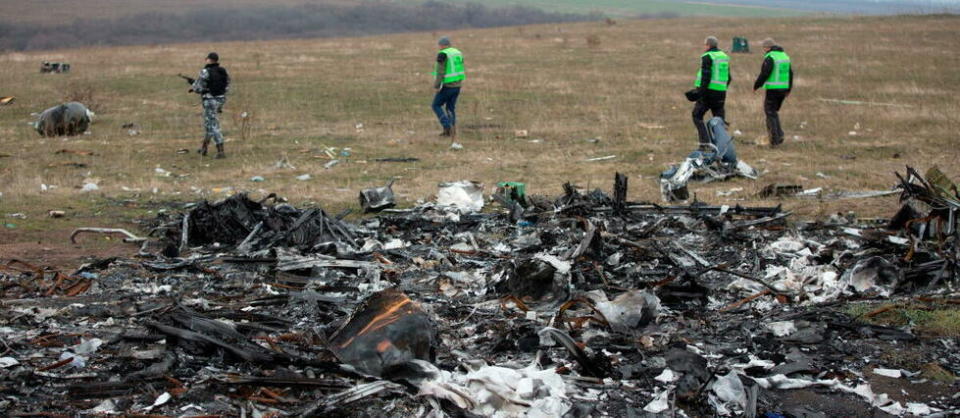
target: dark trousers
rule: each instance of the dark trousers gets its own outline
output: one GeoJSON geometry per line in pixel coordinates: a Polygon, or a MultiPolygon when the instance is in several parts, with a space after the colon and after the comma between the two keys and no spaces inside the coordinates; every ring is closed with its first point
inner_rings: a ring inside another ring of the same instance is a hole
{"type": "Polygon", "coordinates": [[[432,108],[438,118],[441,125],[445,128],[449,128],[456,124],[456,116],[455,112],[456,104],[460,91],[459,87],[452,88],[443,86],[436,94],[432,104],[432,108]]]}
{"type": "Polygon", "coordinates": [[[720,117],[726,121],[724,108],[726,92],[711,90],[706,90],[703,96],[696,102],[692,112],[692,116],[693,122],[697,130],[700,144],[709,144],[710,142],[708,133],[703,118],[708,109],[714,117],[720,117]]]}
{"type": "Polygon", "coordinates": [[[772,91],[768,89],[765,93],[764,104],[764,110],[766,117],[766,124],[770,139],[771,145],[775,146],[781,144],[784,138],[784,134],[782,130],[778,114],[783,102],[788,94],[788,90],[777,89],[772,91]]]}

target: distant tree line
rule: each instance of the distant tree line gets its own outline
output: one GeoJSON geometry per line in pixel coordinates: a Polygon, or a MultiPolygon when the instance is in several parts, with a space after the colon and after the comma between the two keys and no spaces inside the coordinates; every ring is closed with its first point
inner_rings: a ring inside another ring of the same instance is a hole
{"type": "Polygon", "coordinates": [[[36,50],[98,45],[121,45],[158,44],[180,42],[256,40],[370,35],[399,32],[491,27],[543,23],[566,22],[603,19],[599,14],[578,14],[550,13],[527,7],[492,8],[472,3],[462,5],[433,1],[418,4],[366,2],[354,5],[310,4],[299,6],[269,6],[185,11],[180,13],[144,13],[113,19],[79,19],[68,25],[42,26],[11,22],[0,22],[0,50],[36,50]]]}

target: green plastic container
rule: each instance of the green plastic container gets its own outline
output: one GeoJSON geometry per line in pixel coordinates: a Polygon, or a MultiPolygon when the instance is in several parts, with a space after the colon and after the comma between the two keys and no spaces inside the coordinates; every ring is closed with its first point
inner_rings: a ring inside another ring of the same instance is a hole
{"type": "Polygon", "coordinates": [[[506,198],[511,199],[513,195],[514,191],[517,198],[522,203],[525,199],[525,191],[526,187],[525,183],[517,182],[501,182],[497,184],[498,188],[503,190],[503,194],[504,194],[506,198]]]}
{"type": "Polygon", "coordinates": [[[748,39],[744,37],[734,37],[732,44],[732,52],[737,53],[750,53],[748,39]]]}

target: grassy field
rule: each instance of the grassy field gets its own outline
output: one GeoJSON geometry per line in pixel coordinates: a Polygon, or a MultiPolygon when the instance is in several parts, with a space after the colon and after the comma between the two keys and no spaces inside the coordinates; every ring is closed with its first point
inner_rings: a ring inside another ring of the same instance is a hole
{"type": "Polygon", "coordinates": [[[422,33],[368,38],[102,48],[0,55],[1,96],[17,96],[15,103],[0,108],[0,221],[16,227],[0,227],[0,256],[27,256],[60,242],[74,225],[130,227],[131,218],[150,216],[169,202],[221,197],[235,191],[276,192],[298,204],[312,202],[333,211],[355,206],[359,189],[380,185],[392,178],[402,206],[433,198],[437,182],[464,179],[483,181],[490,189],[497,181],[523,181],[531,193],[557,195],[564,181],[609,190],[616,170],[630,175],[630,200],[659,201],[656,175],[695,147],[696,136],[682,92],[691,87],[704,35],[717,34],[727,48],[731,37],[741,35],[757,41],[771,34],[783,44],[796,63],[799,82],[781,112],[788,141],[776,151],[753,144],[763,131],[762,98],[749,90],[762,59],[759,53],[732,55],[733,85],[726,108],[733,129],[742,131],[738,146],[740,157],[764,172],[759,181],[740,180],[692,187],[699,199],[716,204],[768,205],[781,203],[804,219],[853,210],[863,216],[891,216],[897,206],[895,197],[861,200],[760,200],[754,196],[767,183],[790,183],[836,191],[889,189],[904,166],[940,166],[951,178],[960,179],[957,142],[958,103],[950,87],[960,82],[950,50],[960,39],[956,16],[923,17],[670,20],[651,20],[456,31],[451,38],[466,53],[469,76],[458,107],[463,151],[450,150],[428,106],[432,96],[429,74],[437,33],[422,33]],[[223,117],[229,159],[200,158],[193,152],[202,136],[199,103],[176,73],[195,74],[208,50],[218,50],[235,83],[223,117]],[[40,138],[28,125],[34,113],[69,99],[82,99],[98,114],[89,135],[67,138],[40,138]],[[72,74],[39,75],[39,63],[47,59],[73,63],[72,74]],[[327,170],[329,147],[336,156],[349,147],[349,156],[327,170]],[[375,162],[386,157],[419,157],[414,163],[375,162]],[[841,104],[822,99],[856,100],[890,105],[841,104]],[[99,191],[84,193],[79,190],[86,181],[98,183],[99,191]],[[66,210],[66,218],[47,219],[47,210],[66,210]],[[241,112],[249,113],[247,135],[241,135],[241,112]],[[142,133],[132,137],[122,125],[136,123],[142,133]],[[92,156],[56,152],[63,149],[94,152],[92,156]],[[716,193],[733,188],[743,190],[722,198],[716,193]],[[586,159],[611,155],[616,158],[591,163],[586,159]],[[24,213],[28,219],[5,217],[12,213],[24,213]],[[295,179],[304,173],[313,176],[308,182],[295,179]],[[251,176],[264,176],[265,182],[250,182],[251,176]]]}
{"type": "MultiPolygon", "coordinates": [[[[693,1],[645,0],[594,0],[590,1],[578,0],[490,0],[483,3],[490,6],[511,6],[516,5],[539,8],[550,11],[576,13],[600,12],[606,15],[616,17],[634,17],[642,15],[674,14],[680,16],[745,17],[784,17],[805,15],[811,12],[783,8],[728,4],[715,4],[693,1]]],[[[452,2],[467,3],[474,0],[448,0],[452,2]]]]}

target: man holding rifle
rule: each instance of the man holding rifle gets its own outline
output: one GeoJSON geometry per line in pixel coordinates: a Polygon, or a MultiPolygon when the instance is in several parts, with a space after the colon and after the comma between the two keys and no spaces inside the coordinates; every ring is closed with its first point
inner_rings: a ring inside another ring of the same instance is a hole
{"type": "Polygon", "coordinates": [[[215,158],[220,159],[225,158],[223,139],[217,114],[221,113],[226,100],[226,94],[229,90],[230,79],[226,70],[219,65],[219,55],[215,52],[210,52],[207,57],[205,66],[196,80],[180,74],[191,86],[189,92],[201,95],[204,118],[205,137],[198,151],[202,156],[207,156],[208,146],[211,140],[215,143],[217,150],[215,158]]]}

